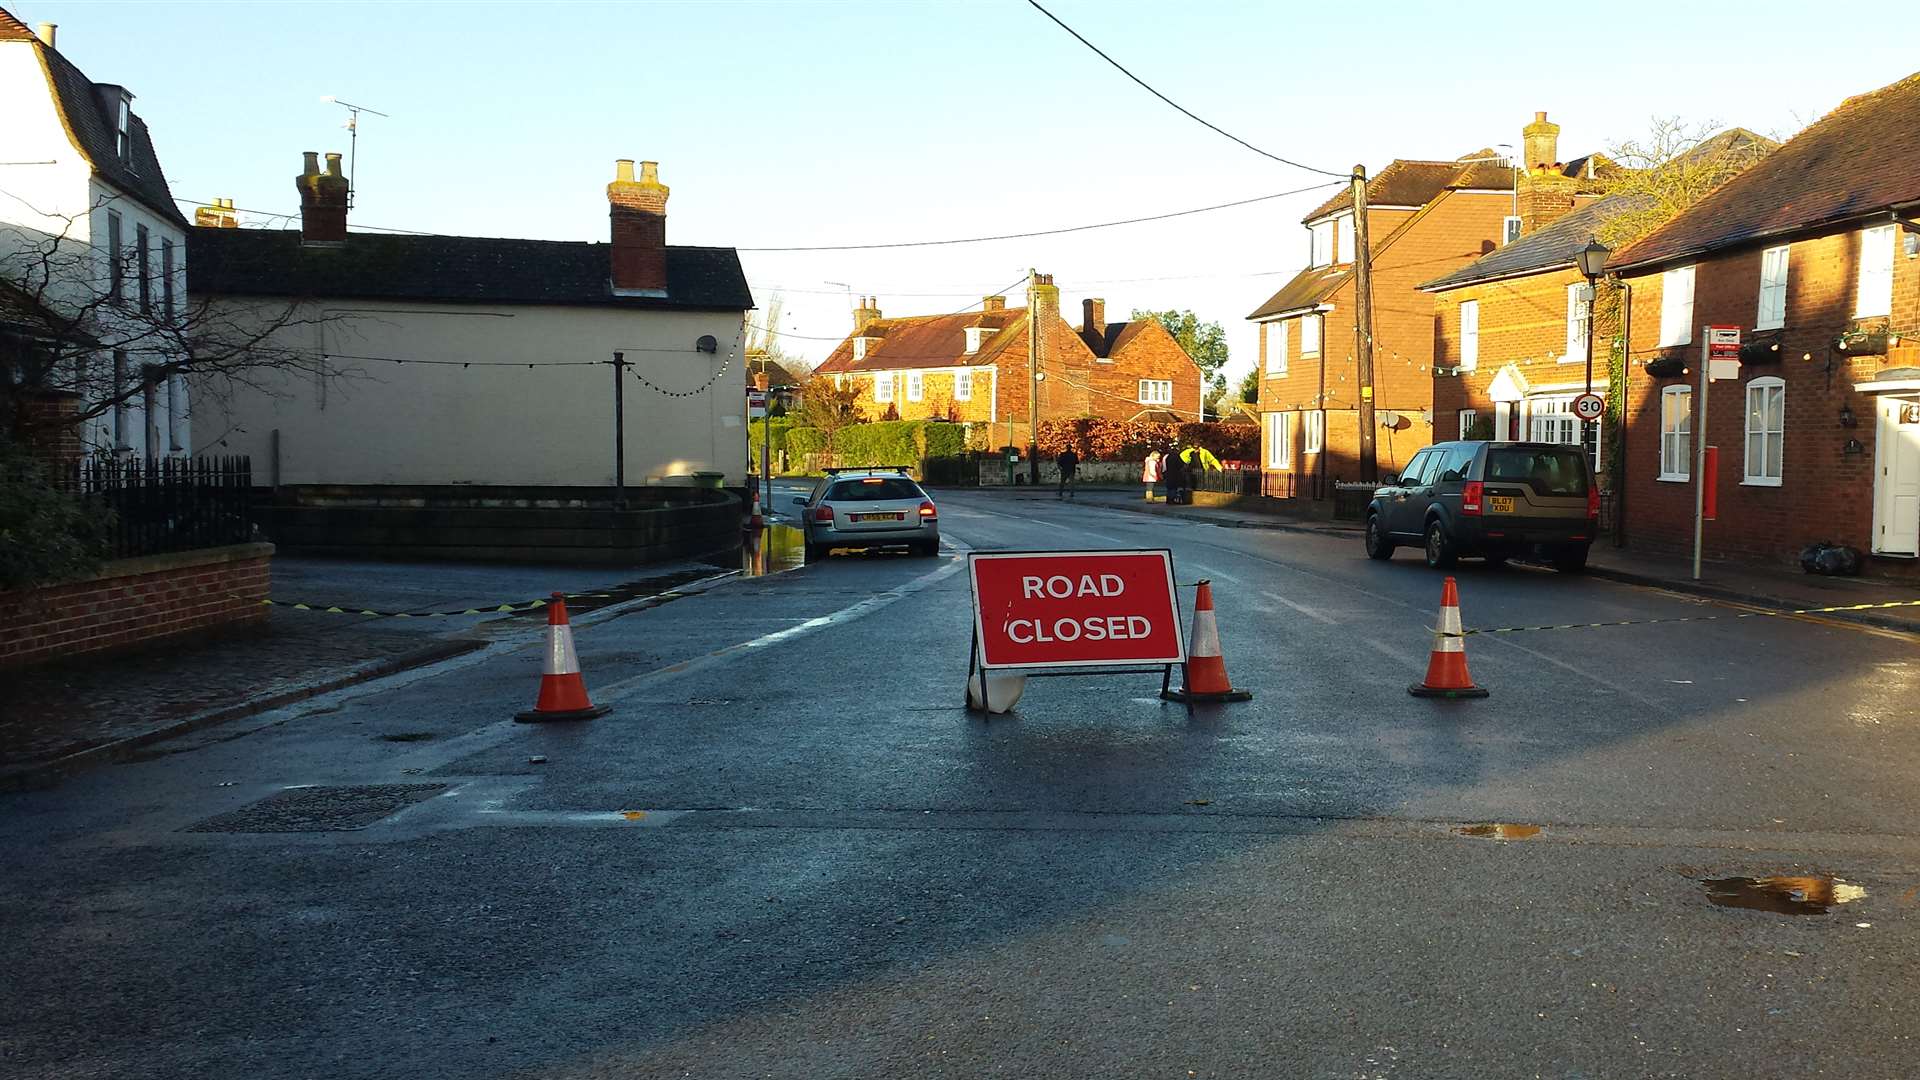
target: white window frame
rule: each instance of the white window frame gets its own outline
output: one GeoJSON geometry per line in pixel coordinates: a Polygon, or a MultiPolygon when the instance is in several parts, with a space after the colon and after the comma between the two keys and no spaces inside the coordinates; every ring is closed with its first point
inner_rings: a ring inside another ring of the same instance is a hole
{"type": "Polygon", "coordinates": [[[1325,413],[1322,409],[1304,412],[1303,454],[1317,454],[1324,451],[1325,413]]]}
{"type": "Polygon", "coordinates": [[[1458,427],[1458,438],[1464,440],[1469,439],[1472,428],[1477,422],[1479,412],[1475,409],[1462,409],[1457,411],[1458,427]]]}
{"type": "Polygon", "coordinates": [[[1355,261],[1354,253],[1355,243],[1355,221],[1354,214],[1350,212],[1341,215],[1335,219],[1335,245],[1332,256],[1332,261],[1338,263],[1351,263],[1355,261]]]}
{"type": "Polygon", "coordinates": [[[916,371],[905,372],[906,394],[906,400],[910,402],[921,402],[924,396],[924,376],[922,372],[916,371]]]}
{"type": "Polygon", "coordinates": [[[1292,441],[1294,412],[1280,412],[1270,412],[1263,414],[1267,422],[1267,443],[1266,468],[1276,470],[1292,470],[1292,441]]]}
{"type": "Polygon", "coordinates": [[[1459,340],[1460,344],[1459,366],[1463,371],[1477,371],[1479,335],[1479,304],[1477,300],[1463,301],[1459,306],[1460,328],[1459,340]]]}
{"type": "Polygon", "coordinates": [[[873,398],[875,402],[881,404],[893,403],[894,399],[894,392],[895,374],[891,372],[875,373],[874,378],[873,398]]]}
{"type": "Polygon", "coordinates": [[[867,339],[863,337],[855,337],[852,342],[852,351],[853,361],[857,363],[863,361],[867,352],[867,339]]]}
{"type": "Polygon", "coordinates": [[[984,339],[986,334],[993,332],[993,328],[975,326],[964,328],[965,334],[965,351],[969,354],[977,353],[984,339]]]}
{"type": "Polygon", "coordinates": [[[1521,238],[1523,218],[1513,215],[1503,217],[1503,246],[1514,242],[1521,238]]]}
{"type": "Polygon", "coordinates": [[[1137,403],[1153,405],[1171,405],[1173,400],[1173,380],[1139,379],[1137,403]]]}
{"type": "Polygon", "coordinates": [[[131,98],[123,93],[119,99],[115,122],[116,138],[116,153],[121,160],[130,164],[132,160],[131,109],[131,98]]]}
{"type": "Polygon", "coordinates": [[[1659,481],[1690,482],[1692,459],[1692,387],[1685,385],[1669,385],[1661,390],[1659,423],[1660,431],[1659,481]],[[1679,402],[1677,410],[1670,407],[1669,401],[1679,402]]]}
{"type": "Polygon", "coordinates": [[[962,368],[955,371],[954,378],[954,400],[959,401],[968,401],[972,400],[973,369],[962,368]]]}
{"type": "MultiPolygon", "coordinates": [[[[1582,446],[1584,423],[1571,411],[1575,393],[1533,396],[1526,401],[1526,440],[1578,447],[1582,446]]],[[[1595,424],[1595,440],[1590,461],[1597,473],[1602,472],[1604,424],[1595,424]]]]}
{"type": "Polygon", "coordinates": [[[1315,223],[1309,226],[1310,240],[1310,267],[1320,267],[1332,264],[1333,223],[1330,218],[1315,223]]]}
{"type": "Polygon", "coordinates": [[[1762,254],[1761,279],[1755,325],[1756,331],[1783,328],[1790,266],[1790,244],[1766,249],[1762,254]]]}
{"type": "Polygon", "coordinates": [[[1861,236],[1854,317],[1858,319],[1883,317],[1891,314],[1894,271],[1895,225],[1889,224],[1863,230],[1861,236]]]}
{"type": "Polygon", "coordinates": [[[1567,304],[1566,353],[1559,358],[1561,363],[1584,362],[1591,322],[1591,302],[1584,298],[1585,292],[1589,287],[1585,282],[1567,285],[1567,304]]]}
{"type": "Polygon", "coordinates": [[[124,224],[122,215],[115,211],[108,210],[106,217],[108,258],[107,299],[116,306],[125,302],[125,278],[126,266],[124,250],[124,224]]]}
{"type": "Polygon", "coordinates": [[[1695,265],[1688,265],[1667,270],[1662,276],[1660,347],[1692,344],[1695,276],[1695,265]]]}
{"type": "Polygon", "coordinates": [[[1302,343],[1300,354],[1303,359],[1319,356],[1322,348],[1323,328],[1323,317],[1318,314],[1310,314],[1300,318],[1302,343]]]}
{"type": "Polygon", "coordinates": [[[1753,378],[1746,385],[1743,485],[1777,487],[1783,484],[1784,435],[1786,414],[1785,381],[1775,375],[1753,378]],[[1778,428],[1767,425],[1766,408],[1769,398],[1778,398],[1780,419],[1778,428]],[[1761,401],[1759,412],[1761,427],[1755,427],[1756,408],[1755,404],[1756,390],[1761,401]],[[1760,437],[1762,451],[1757,462],[1753,449],[1755,436],[1760,437]],[[1770,455],[1766,451],[1769,438],[1778,440],[1777,449],[1770,455]]]}
{"type": "Polygon", "coordinates": [[[1268,376],[1285,376],[1288,371],[1289,358],[1288,354],[1289,322],[1283,321],[1266,324],[1268,328],[1267,353],[1265,371],[1268,376]]]}

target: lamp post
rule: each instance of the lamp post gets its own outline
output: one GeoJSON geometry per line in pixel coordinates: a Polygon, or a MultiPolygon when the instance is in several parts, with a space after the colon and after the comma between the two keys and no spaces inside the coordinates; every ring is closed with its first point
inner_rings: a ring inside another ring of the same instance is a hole
{"type": "MultiPolygon", "coordinates": [[[[1584,302],[1586,306],[1585,351],[1585,393],[1591,395],[1593,391],[1593,363],[1595,328],[1594,314],[1597,300],[1596,284],[1611,253],[1609,249],[1595,238],[1579,252],[1577,258],[1578,269],[1586,279],[1584,302]]],[[[1582,440],[1584,446],[1596,445],[1591,434],[1597,429],[1598,419],[1583,423],[1582,440]]]]}

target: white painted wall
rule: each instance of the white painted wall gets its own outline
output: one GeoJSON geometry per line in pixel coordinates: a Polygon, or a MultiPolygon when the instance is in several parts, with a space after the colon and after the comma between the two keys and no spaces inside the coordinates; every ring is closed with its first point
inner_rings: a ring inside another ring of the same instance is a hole
{"type": "MultiPolygon", "coordinates": [[[[0,160],[0,275],[36,290],[44,267],[53,273],[46,297],[57,305],[83,306],[108,291],[108,214],[121,215],[125,258],[133,259],[139,226],[149,229],[153,308],[157,316],[164,293],[159,281],[164,240],[174,242],[176,312],[185,312],[185,231],[111,185],[101,182],[66,133],[52,95],[43,63],[32,42],[4,42],[0,44],[0,160]]],[[[116,417],[109,413],[87,424],[82,439],[96,451],[159,456],[191,446],[189,390],[178,377],[153,387],[154,410],[147,411],[145,394],[134,395],[117,420],[124,438],[115,438],[116,417]]],[[[165,352],[131,349],[125,367],[136,382],[144,366],[166,362],[165,352]]],[[[67,378],[81,385],[114,370],[110,351],[92,358],[90,376],[71,372],[67,378]]],[[[128,323],[103,310],[99,338],[134,334],[128,323]]],[[[139,267],[128,264],[125,289],[128,307],[137,313],[139,267]]]]}
{"type": "MultiPolygon", "coordinates": [[[[257,483],[274,479],[274,431],[279,433],[278,481],[283,484],[612,485],[613,479],[614,373],[609,362],[617,349],[633,367],[626,380],[626,481],[633,486],[697,472],[721,472],[735,486],[746,477],[744,318],[741,312],[658,312],[599,307],[476,305],[340,300],[320,303],[300,317],[324,316],[326,323],[284,329],[275,344],[321,350],[332,356],[383,357],[440,364],[340,358],[332,361],[349,373],[325,383],[311,376],[277,377],[261,388],[199,388],[194,453],[250,453],[257,483]],[[719,341],[717,354],[695,352],[695,341],[706,334],[719,341]]],[[[281,302],[232,299],[219,302],[238,317],[271,317],[286,310],[281,302]]]]}

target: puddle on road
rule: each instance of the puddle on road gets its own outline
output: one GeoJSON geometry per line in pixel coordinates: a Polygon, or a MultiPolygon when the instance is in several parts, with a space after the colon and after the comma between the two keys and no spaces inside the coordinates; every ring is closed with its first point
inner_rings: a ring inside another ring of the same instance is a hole
{"type": "Polygon", "coordinates": [[[1463,836],[1504,840],[1519,840],[1531,838],[1539,834],[1542,830],[1540,826],[1535,825],[1500,823],[1487,823],[1458,827],[1453,832],[1463,836]]]}
{"type": "Polygon", "coordinates": [[[1827,914],[1836,906],[1857,901],[1865,897],[1866,889],[1826,875],[1803,876],[1737,877],[1711,879],[1701,882],[1709,901],[1716,906],[1765,911],[1787,915],[1812,915],[1827,914]]]}
{"type": "Polygon", "coordinates": [[[768,576],[804,566],[805,535],[803,530],[792,526],[769,523],[758,532],[750,531],[744,533],[744,543],[740,550],[739,566],[745,576],[754,577],[768,576]]]}

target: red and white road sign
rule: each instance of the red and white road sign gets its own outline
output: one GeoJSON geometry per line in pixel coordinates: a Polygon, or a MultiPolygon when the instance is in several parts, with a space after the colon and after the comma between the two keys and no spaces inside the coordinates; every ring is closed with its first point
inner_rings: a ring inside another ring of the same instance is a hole
{"type": "Polygon", "coordinates": [[[1574,398],[1571,408],[1576,417],[1583,421],[1591,421],[1598,420],[1604,412],[1604,401],[1598,394],[1590,393],[1584,393],[1574,398]]]}
{"type": "Polygon", "coordinates": [[[1739,354],[1741,343],[1741,329],[1737,326],[1708,325],[1706,335],[1708,374],[1712,381],[1738,379],[1740,372],[1739,354]]]}
{"type": "Polygon", "coordinates": [[[1177,604],[1170,551],[971,552],[968,556],[980,666],[987,668],[1077,667],[1180,664],[1187,658],[1177,604]]]}
{"type": "Polygon", "coordinates": [[[750,388],[747,392],[748,414],[750,419],[760,419],[767,417],[768,405],[768,395],[766,391],[750,388]]]}

